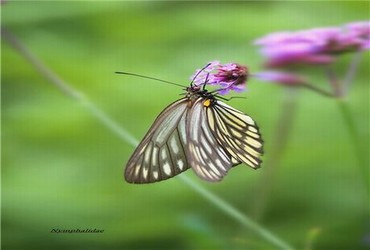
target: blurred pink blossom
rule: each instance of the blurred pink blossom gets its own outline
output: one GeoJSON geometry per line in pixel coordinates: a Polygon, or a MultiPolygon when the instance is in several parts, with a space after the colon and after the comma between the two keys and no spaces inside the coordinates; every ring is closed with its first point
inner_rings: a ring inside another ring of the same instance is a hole
{"type": "Polygon", "coordinates": [[[265,66],[271,68],[283,67],[292,65],[309,64],[329,64],[335,61],[336,57],[343,53],[353,52],[363,50],[370,49],[370,22],[365,21],[363,22],[357,22],[348,24],[344,27],[335,27],[319,28],[293,32],[283,32],[273,33],[256,40],[254,44],[261,46],[261,52],[267,59],[265,66]]]}

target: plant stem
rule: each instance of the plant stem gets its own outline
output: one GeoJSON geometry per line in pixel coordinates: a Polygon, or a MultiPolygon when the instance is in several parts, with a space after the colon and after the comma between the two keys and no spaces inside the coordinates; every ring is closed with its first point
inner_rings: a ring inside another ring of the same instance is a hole
{"type": "Polygon", "coordinates": [[[17,51],[32,65],[34,66],[37,71],[62,92],[62,93],[78,102],[83,106],[87,108],[93,116],[94,116],[110,129],[120,136],[124,140],[134,146],[139,142],[130,134],[126,131],[121,129],[119,125],[111,120],[106,114],[99,109],[91,102],[85,96],[63,80],[54,72],[47,67],[46,67],[44,63],[29,51],[24,45],[19,42],[17,38],[8,31],[3,28],[1,28],[2,37],[6,39],[15,49],[17,51]]]}
{"type": "Polygon", "coordinates": [[[364,51],[357,51],[359,52],[355,53],[353,57],[348,70],[345,76],[343,84],[343,95],[345,96],[348,94],[349,88],[355,76],[357,69],[362,58],[363,52],[364,51]]]}
{"type": "Polygon", "coordinates": [[[287,244],[257,223],[255,222],[238,210],[225,201],[220,198],[191,180],[191,179],[184,175],[179,175],[180,179],[187,184],[208,200],[210,201],[220,209],[250,230],[259,235],[263,238],[268,239],[268,241],[277,247],[283,249],[292,249],[292,247],[287,244]]]}
{"type": "Polygon", "coordinates": [[[280,115],[277,123],[276,128],[274,133],[275,137],[272,142],[271,150],[269,153],[269,157],[266,161],[264,169],[258,182],[255,192],[256,196],[254,200],[254,205],[252,209],[253,218],[254,218],[258,221],[262,219],[267,207],[269,198],[271,193],[282,156],[285,150],[292,127],[297,107],[297,90],[299,89],[287,87],[283,90],[285,91],[280,115]]]}
{"type": "Polygon", "coordinates": [[[341,84],[331,66],[326,66],[325,69],[326,75],[327,73],[328,78],[333,90],[334,96],[338,97],[338,98],[343,96],[342,84],[341,84]]]}
{"type": "MultiPolygon", "coordinates": [[[[344,84],[340,84],[340,83],[335,73],[331,68],[327,67],[327,72],[329,81],[331,85],[338,88],[336,92],[336,99],[338,107],[353,145],[355,153],[357,159],[360,172],[364,179],[364,183],[366,187],[367,192],[369,192],[369,180],[368,169],[369,165],[368,162],[367,151],[364,152],[364,150],[368,150],[362,146],[362,141],[356,127],[352,114],[344,97],[344,84]]],[[[353,77],[360,59],[360,54],[359,56],[354,58],[348,71],[345,80],[348,81],[352,80],[353,77]]],[[[349,83],[345,82],[348,87],[349,83]]]]}
{"type": "MultiPolygon", "coordinates": [[[[26,48],[17,38],[8,31],[3,28],[1,30],[2,37],[20,54],[43,76],[52,84],[60,90],[66,95],[81,104],[86,110],[111,131],[116,134],[119,138],[133,146],[138,145],[138,140],[131,135],[128,131],[117,123],[97,107],[88,99],[78,91],[71,86],[71,85],[64,81],[26,48]]],[[[189,178],[185,176],[180,176],[181,180],[198,193],[204,197],[222,211],[252,231],[258,234],[268,242],[281,249],[293,249],[291,246],[276,236],[260,225],[254,222],[247,216],[240,212],[231,205],[189,178]]]]}
{"type": "Polygon", "coordinates": [[[311,84],[307,83],[303,83],[298,86],[301,86],[307,88],[311,90],[327,97],[334,97],[335,95],[330,92],[327,91],[317,87],[311,84]]]}
{"type": "Polygon", "coordinates": [[[342,118],[344,122],[351,140],[356,156],[360,170],[360,174],[363,176],[367,191],[369,187],[369,171],[368,167],[369,165],[367,153],[365,153],[369,151],[363,146],[361,138],[358,132],[351,112],[347,102],[342,99],[337,99],[337,105],[341,114],[342,118]]]}

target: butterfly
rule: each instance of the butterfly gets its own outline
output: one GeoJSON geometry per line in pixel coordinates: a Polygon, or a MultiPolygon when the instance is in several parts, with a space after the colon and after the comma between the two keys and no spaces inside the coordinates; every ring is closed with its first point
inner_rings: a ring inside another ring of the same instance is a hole
{"type": "Polygon", "coordinates": [[[221,181],[230,169],[234,166],[244,163],[255,169],[259,168],[262,162],[261,157],[263,153],[263,142],[257,124],[251,117],[221,101],[215,91],[207,91],[204,83],[203,87],[192,84],[186,88],[185,97],[173,102],[160,113],[147,133],[137,147],[127,163],[124,175],[126,182],[140,184],[158,182],[171,178],[191,168],[201,179],[212,182],[221,181]]]}

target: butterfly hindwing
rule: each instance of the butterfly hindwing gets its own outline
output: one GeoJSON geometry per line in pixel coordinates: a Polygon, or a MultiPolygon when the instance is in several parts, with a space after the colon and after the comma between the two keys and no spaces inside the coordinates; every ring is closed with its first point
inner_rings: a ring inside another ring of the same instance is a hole
{"type": "Polygon", "coordinates": [[[258,168],[261,163],[261,155],[263,154],[262,139],[256,124],[252,118],[238,110],[218,100],[215,104],[209,107],[205,107],[208,121],[210,127],[217,140],[223,147],[235,160],[246,163],[248,165],[253,168],[258,168]]]}
{"type": "Polygon", "coordinates": [[[183,98],[168,106],[157,118],[129,160],[125,172],[125,180],[131,183],[152,183],[170,178],[188,169],[189,167],[184,149],[186,147],[188,139],[187,139],[185,126],[186,126],[185,120],[188,109],[187,108],[187,99],[183,98]]]}

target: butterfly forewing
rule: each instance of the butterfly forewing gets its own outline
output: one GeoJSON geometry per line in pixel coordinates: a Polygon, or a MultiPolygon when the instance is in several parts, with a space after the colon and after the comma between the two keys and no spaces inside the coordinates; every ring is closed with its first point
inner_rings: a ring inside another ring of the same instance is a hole
{"type": "Polygon", "coordinates": [[[186,125],[185,121],[187,110],[187,98],[183,98],[168,106],[157,118],[129,160],[125,172],[125,180],[131,183],[149,183],[164,180],[172,177],[190,168],[185,154],[184,148],[187,144],[186,131],[185,127],[186,125]]]}
{"type": "Polygon", "coordinates": [[[263,152],[261,135],[256,124],[252,118],[218,100],[212,107],[205,107],[210,128],[217,139],[217,140],[222,146],[236,161],[243,162],[253,168],[258,168],[262,162],[260,158],[263,152]]]}
{"type": "Polygon", "coordinates": [[[208,124],[207,118],[203,103],[205,98],[198,98],[187,115],[186,127],[189,140],[188,147],[186,148],[189,164],[198,176],[207,181],[220,181],[226,174],[229,169],[236,163],[232,161],[230,156],[217,141],[208,124]]]}

